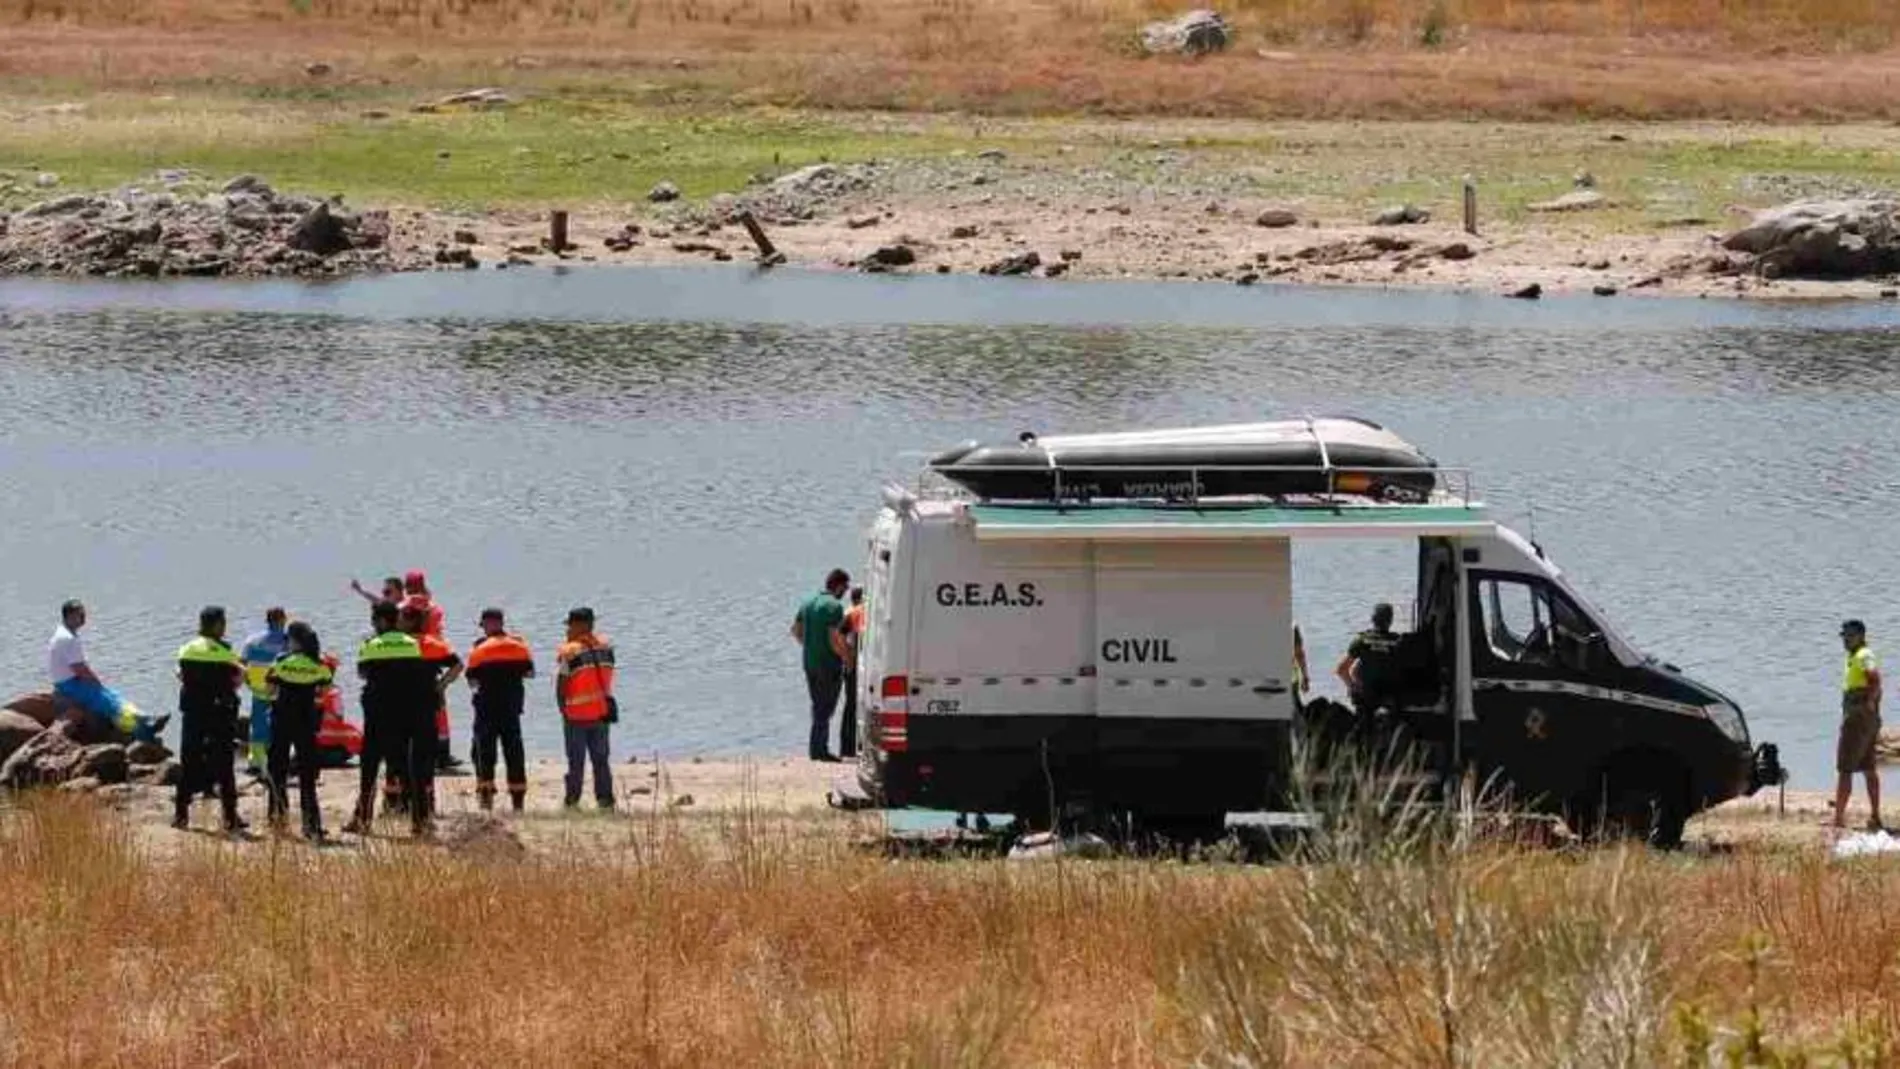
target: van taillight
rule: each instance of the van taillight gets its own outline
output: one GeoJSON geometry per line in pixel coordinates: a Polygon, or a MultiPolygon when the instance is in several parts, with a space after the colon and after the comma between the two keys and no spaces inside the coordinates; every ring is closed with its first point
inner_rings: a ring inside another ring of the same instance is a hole
{"type": "Polygon", "coordinates": [[[906,752],[908,748],[908,703],[910,688],[908,676],[897,675],[884,677],[880,687],[881,703],[877,711],[878,743],[883,750],[891,753],[906,752]]]}

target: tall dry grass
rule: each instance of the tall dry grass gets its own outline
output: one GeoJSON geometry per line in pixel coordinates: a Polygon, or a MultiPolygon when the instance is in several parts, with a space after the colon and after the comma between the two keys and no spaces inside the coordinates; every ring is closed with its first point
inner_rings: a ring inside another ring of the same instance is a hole
{"type": "Polygon", "coordinates": [[[1138,27],[1195,4],[1179,0],[0,0],[0,79],[51,79],[91,86],[231,85],[283,88],[463,85],[480,82],[571,88],[577,84],[656,85],[693,100],[843,109],[1327,118],[1621,118],[1826,119],[1897,117],[1900,104],[1878,88],[1900,75],[1900,5],[1886,0],[1227,0],[1218,4],[1240,33],[1235,48],[1191,65],[1139,56],[1138,27]],[[312,60],[330,65],[328,80],[311,83],[303,71],[312,60]]]}
{"type": "Polygon", "coordinates": [[[1454,821],[1411,833],[1326,841],[1301,863],[1270,866],[1121,862],[902,861],[792,834],[755,813],[692,835],[663,820],[635,822],[611,856],[510,860],[394,845],[357,853],[191,842],[176,858],[149,855],[120,821],[69,798],[42,798],[0,817],[0,1064],[41,1067],[135,1065],[1151,1066],[1566,1066],[1890,1064],[1899,1032],[1900,868],[1773,856],[1694,861],[1620,850],[1564,855],[1495,846],[1454,821]]]}

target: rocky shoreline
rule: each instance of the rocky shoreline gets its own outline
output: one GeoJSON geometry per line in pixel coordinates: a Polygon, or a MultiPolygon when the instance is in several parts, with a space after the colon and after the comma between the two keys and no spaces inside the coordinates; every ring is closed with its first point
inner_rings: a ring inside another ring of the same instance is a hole
{"type": "MultiPolygon", "coordinates": [[[[1489,226],[1477,237],[1412,204],[1384,206],[1349,220],[1245,196],[1148,189],[1039,164],[1016,164],[998,149],[955,160],[816,164],[774,177],[759,174],[741,191],[688,202],[670,182],[656,184],[639,212],[587,209],[573,213],[559,249],[545,212],[499,211],[480,214],[355,208],[341,198],[282,193],[249,173],[218,181],[183,170],[160,171],[145,182],[105,193],[58,193],[56,175],[35,179],[46,198],[0,219],[0,275],[92,277],[343,277],[384,272],[523,268],[554,263],[657,264],[744,260],[888,273],[967,273],[1054,278],[1176,278],[1250,285],[1270,282],[1444,288],[1526,298],[1564,292],[1793,297],[1895,297],[1900,283],[1900,201],[1880,197],[1798,202],[1767,211],[1732,229],[1583,237],[1550,224],[1489,226]],[[747,220],[762,226],[775,256],[756,248],[747,220]]],[[[1536,219],[1576,217],[1608,203],[1584,176],[1572,192],[1534,206],[1536,219]]]]}

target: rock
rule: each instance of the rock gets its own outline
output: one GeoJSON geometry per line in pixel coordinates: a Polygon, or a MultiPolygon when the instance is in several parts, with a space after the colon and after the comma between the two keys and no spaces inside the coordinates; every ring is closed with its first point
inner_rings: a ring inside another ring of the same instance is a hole
{"type": "Polygon", "coordinates": [[[269,187],[259,178],[255,175],[246,173],[236,176],[227,181],[221,188],[221,192],[228,196],[239,193],[260,191],[270,192],[269,187]]]}
{"type": "Polygon", "coordinates": [[[1429,222],[1431,217],[1430,212],[1410,204],[1405,204],[1389,208],[1377,214],[1372,221],[1373,226],[1415,225],[1429,222]]]}
{"type": "Polygon", "coordinates": [[[1466,261],[1474,258],[1476,253],[1469,244],[1462,242],[1454,242],[1444,246],[1438,251],[1438,255],[1443,259],[1450,261],[1466,261]]]}
{"type": "Polygon", "coordinates": [[[128,782],[144,786],[161,787],[175,787],[182,777],[182,765],[176,759],[168,759],[156,764],[136,764],[131,766],[128,773],[128,782]]]}
{"type": "Polygon", "coordinates": [[[1617,295],[1619,291],[1616,286],[1607,284],[1599,284],[1592,287],[1592,292],[1594,296],[1603,297],[1609,297],[1617,295]]]}
{"type": "Polygon", "coordinates": [[[953,227],[949,235],[953,239],[968,239],[977,237],[979,233],[977,226],[965,224],[953,227]]]}
{"type": "Polygon", "coordinates": [[[60,176],[54,173],[44,172],[36,175],[34,182],[35,188],[48,189],[58,186],[60,182],[60,176]]]}
{"type": "Polygon", "coordinates": [[[1752,222],[1722,239],[1723,248],[1754,256],[1754,268],[1765,277],[1857,278],[1890,273],[1900,268],[1900,200],[1872,199],[1798,202],[1757,214],[1752,222]]]}
{"type": "Polygon", "coordinates": [[[29,206],[21,211],[20,215],[25,218],[43,218],[73,214],[94,206],[94,199],[85,195],[73,194],[40,202],[29,206]]]}
{"type": "Polygon", "coordinates": [[[860,262],[860,266],[868,270],[878,267],[899,267],[914,264],[916,260],[915,252],[908,246],[900,244],[879,247],[860,262]]]}
{"type": "Polygon", "coordinates": [[[1036,251],[1030,250],[1018,254],[1012,255],[991,263],[981,269],[982,274],[994,276],[1016,276],[1027,275],[1041,265],[1041,258],[1036,251]]]}
{"type": "Polygon", "coordinates": [[[91,776],[81,776],[68,779],[59,784],[59,790],[72,793],[91,793],[104,786],[103,781],[91,776]]]}
{"type": "Polygon", "coordinates": [[[0,710],[0,763],[4,761],[47,728],[24,714],[9,710],[0,710]]]}
{"type": "Polygon", "coordinates": [[[416,112],[431,113],[445,110],[465,108],[475,110],[489,110],[511,106],[515,101],[508,94],[497,88],[482,88],[450,94],[432,101],[416,105],[411,109],[416,112]]]}
{"type": "Polygon", "coordinates": [[[826,162],[808,166],[775,179],[770,185],[775,191],[799,194],[808,194],[818,190],[831,188],[842,176],[842,171],[836,166],[826,162]]]}
{"type": "Polygon", "coordinates": [[[1527,205],[1527,211],[1541,213],[1553,213],[1597,209],[1608,204],[1608,199],[1600,193],[1590,189],[1578,189],[1550,200],[1527,205]]]}
{"type": "Polygon", "coordinates": [[[4,709],[28,717],[43,727],[50,727],[60,715],[63,703],[52,692],[37,692],[19,696],[7,702],[4,709]]]}
{"type": "Polygon", "coordinates": [[[648,201],[655,203],[666,203],[678,200],[681,196],[681,191],[672,181],[661,181],[651,188],[647,196],[648,201]]]}
{"type": "Polygon", "coordinates": [[[1078,261],[1082,258],[1082,254],[1081,250],[1075,249],[1064,249],[1059,252],[1059,258],[1063,261],[1072,263],[1078,261]]]}
{"type": "Polygon", "coordinates": [[[479,261],[468,247],[457,247],[438,247],[434,254],[434,262],[441,265],[454,266],[461,266],[465,268],[474,268],[479,266],[479,261]]]}
{"type": "Polygon", "coordinates": [[[1573,177],[1573,187],[1580,190],[1596,189],[1597,180],[1591,172],[1584,170],[1576,173],[1573,177]]]}
{"type": "Polygon", "coordinates": [[[344,222],[332,213],[327,202],[320,202],[300,218],[286,237],[285,244],[291,248],[326,257],[351,249],[351,243],[344,222]]]}
{"type": "Polygon", "coordinates": [[[325,77],[333,71],[330,64],[323,62],[312,62],[305,65],[304,70],[309,77],[325,77]]]}
{"type": "Polygon", "coordinates": [[[681,794],[670,800],[668,804],[668,808],[683,808],[695,805],[695,799],[693,795],[689,794],[681,794]]]}
{"type": "Polygon", "coordinates": [[[1221,15],[1211,10],[1202,9],[1187,12],[1173,19],[1148,23],[1140,32],[1141,47],[1149,55],[1174,54],[1197,56],[1225,50],[1232,42],[1233,30],[1221,15]]]}
{"type": "Polygon", "coordinates": [[[60,730],[44,730],[16,750],[0,767],[0,787],[16,789],[61,783],[72,776],[74,767],[84,753],[82,747],[60,730]]]}
{"type": "Polygon", "coordinates": [[[1893,299],[1900,296],[1900,291],[1892,288],[1879,290],[1879,296],[1883,299],[1893,299]]]}
{"type": "Polygon", "coordinates": [[[1010,861],[1054,860],[1059,858],[1100,859],[1112,856],[1113,850],[1107,841],[1091,833],[1062,837],[1053,832],[1041,832],[1022,836],[1011,847],[1007,856],[1010,861]]]}
{"type": "Polygon", "coordinates": [[[864,229],[876,226],[882,221],[882,217],[876,214],[862,215],[846,219],[846,225],[848,229],[864,229]]]}
{"type": "Polygon", "coordinates": [[[1540,284],[1532,283],[1517,290],[1510,292],[1507,296],[1514,299],[1533,300],[1541,298],[1543,290],[1540,284]]]}
{"type": "Polygon", "coordinates": [[[159,765],[173,757],[172,753],[162,744],[149,741],[136,741],[126,747],[126,759],[129,764],[135,766],[159,765]]]}
{"type": "Polygon", "coordinates": [[[466,229],[455,229],[452,234],[452,239],[455,243],[463,245],[476,245],[480,243],[479,237],[474,231],[466,229]]]}
{"type": "Polygon", "coordinates": [[[1664,279],[1662,275],[1652,275],[1631,283],[1628,288],[1633,289],[1637,289],[1650,288],[1659,286],[1663,283],[1664,279]]]}
{"type": "Polygon", "coordinates": [[[991,148],[977,152],[977,159],[989,162],[1001,162],[1007,159],[1007,153],[1001,149],[991,148]]]}
{"type": "Polygon", "coordinates": [[[1413,244],[1410,240],[1382,234],[1375,234],[1364,239],[1368,246],[1381,252],[1400,252],[1409,250],[1413,244]]]}
{"type": "Polygon", "coordinates": [[[527,848],[512,828],[502,819],[493,815],[458,815],[442,820],[439,832],[439,841],[452,854],[489,862],[517,859],[527,856],[527,848]]]}
{"type": "Polygon", "coordinates": [[[91,777],[103,784],[125,783],[129,768],[127,747],[116,744],[100,744],[85,747],[74,769],[74,776],[91,777]]]}
{"type": "Polygon", "coordinates": [[[1240,286],[1251,286],[1255,284],[1260,280],[1260,276],[1257,272],[1251,271],[1247,271],[1237,276],[1235,280],[1236,284],[1240,286]]]}
{"type": "Polygon", "coordinates": [[[1609,259],[1600,258],[1588,262],[1586,266],[1589,270],[1596,271],[1603,271],[1608,270],[1611,266],[1609,259]]]}
{"type": "Polygon", "coordinates": [[[1055,278],[1066,274],[1070,267],[1070,263],[1066,261],[1057,261],[1046,264],[1043,268],[1043,278],[1055,278]]]}
{"type": "Polygon", "coordinates": [[[1296,214],[1290,210],[1284,209],[1267,209],[1259,214],[1256,218],[1256,225],[1265,228],[1279,229],[1297,225],[1299,220],[1296,214]]]}

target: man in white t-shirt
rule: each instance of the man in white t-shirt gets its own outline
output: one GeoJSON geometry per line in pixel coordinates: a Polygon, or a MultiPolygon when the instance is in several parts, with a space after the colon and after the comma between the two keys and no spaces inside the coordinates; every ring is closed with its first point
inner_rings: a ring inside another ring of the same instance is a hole
{"type": "Polygon", "coordinates": [[[54,692],[95,719],[144,741],[156,741],[170,717],[150,718],[142,715],[135,706],[104,685],[88,662],[80,632],[87,620],[84,604],[72,599],[61,606],[61,625],[55,632],[48,645],[48,673],[54,692]]]}

